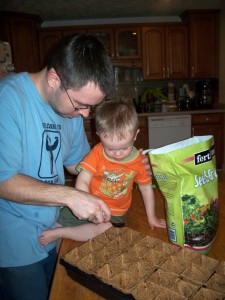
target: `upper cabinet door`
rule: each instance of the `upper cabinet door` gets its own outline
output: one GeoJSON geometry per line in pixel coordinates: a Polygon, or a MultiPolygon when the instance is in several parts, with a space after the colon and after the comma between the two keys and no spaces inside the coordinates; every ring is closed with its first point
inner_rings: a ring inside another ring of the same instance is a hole
{"type": "Polygon", "coordinates": [[[143,59],[143,77],[145,80],[156,79],[186,79],[188,76],[188,28],[184,25],[169,25],[167,26],[163,25],[143,27],[142,30],[142,37],[143,59]]]}
{"type": "Polygon", "coordinates": [[[44,67],[46,65],[46,61],[48,56],[52,49],[56,44],[62,37],[62,33],[61,31],[56,29],[57,30],[43,30],[39,32],[39,49],[40,61],[41,67],[44,67]]]}
{"type": "Polygon", "coordinates": [[[39,51],[41,67],[44,67],[46,64],[46,60],[49,54],[52,49],[63,37],[75,35],[82,34],[86,33],[86,30],[82,29],[72,28],[60,29],[62,28],[57,28],[53,29],[47,29],[49,30],[44,29],[40,30],[39,35],[39,51]]]}
{"type": "Polygon", "coordinates": [[[35,72],[39,70],[39,65],[38,38],[37,31],[39,27],[38,19],[36,16],[25,14],[6,12],[0,12],[0,40],[6,41],[10,43],[11,47],[13,64],[15,65],[15,71],[18,72],[26,71],[31,72],[35,72]]]}
{"type": "Polygon", "coordinates": [[[12,48],[13,56],[15,67],[16,72],[23,71],[33,72],[39,70],[38,42],[37,33],[37,29],[35,20],[27,18],[28,19],[23,19],[19,18],[15,18],[11,19],[11,32],[13,37],[11,43],[12,41],[12,48]]]}
{"type": "Polygon", "coordinates": [[[111,28],[94,28],[92,29],[88,29],[88,33],[94,35],[99,38],[105,47],[108,54],[111,58],[115,57],[114,42],[113,33],[113,29],[111,28]]]}
{"type": "Polygon", "coordinates": [[[165,58],[165,45],[164,30],[164,26],[151,26],[147,27],[142,27],[142,45],[143,55],[143,79],[147,80],[156,79],[166,79],[165,58]]]}
{"type": "Polygon", "coordinates": [[[142,67],[141,57],[141,53],[140,28],[133,26],[135,27],[110,26],[112,27],[104,27],[92,28],[88,29],[88,33],[97,36],[101,40],[105,47],[108,53],[111,58],[112,63],[114,66],[135,67],[142,67]]]}
{"type": "Polygon", "coordinates": [[[188,78],[189,73],[188,60],[188,27],[184,25],[170,25],[166,27],[166,74],[167,78],[180,79],[184,79],[188,78]]]}
{"type": "Polygon", "coordinates": [[[217,11],[199,12],[193,11],[184,14],[184,19],[188,20],[189,28],[189,39],[190,77],[193,78],[211,78],[218,77],[219,46],[219,12],[217,11]]]}
{"type": "Polygon", "coordinates": [[[125,58],[130,59],[141,58],[141,47],[140,28],[136,27],[129,27],[125,28],[116,28],[115,31],[115,40],[116,48],[115,50],[116,54],[116,58],[125,58]]]}

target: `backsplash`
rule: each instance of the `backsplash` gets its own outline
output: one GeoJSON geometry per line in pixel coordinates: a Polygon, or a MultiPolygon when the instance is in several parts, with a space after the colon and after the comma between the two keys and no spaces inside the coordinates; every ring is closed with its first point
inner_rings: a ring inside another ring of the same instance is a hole
{"type": "MultiPolygon", "coordinates": [[[[142,68],[132,68],[118,67],[114,67],[115,81],[115,97],[118,99],[124,99],[128,100],[133,101],[133,99],[137,99],[143,95],[146,89],[150,88],[148,87],[166,90],[168,87],[168,83],[170,82],[174,83],[175,93],[175,100],[178,99],[179,93],[180,88],[182,88],[184,84],[187,84],[191,90],[196,91],[196,82],[199,80],[174,80],[170,79],[164,80],[160,80],[144,81],[142,77],[142,68]]],[[[218,103],[218,89],[215,93],[215,102],[218,103]]]]}

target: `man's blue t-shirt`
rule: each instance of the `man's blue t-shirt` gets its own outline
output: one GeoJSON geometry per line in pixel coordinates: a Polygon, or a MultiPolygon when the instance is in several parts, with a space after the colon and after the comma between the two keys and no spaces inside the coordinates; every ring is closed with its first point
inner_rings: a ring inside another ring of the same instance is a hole
{"type": "MultiPolygon", "coordinates": [[[[83,126],[83,120],[81,116],[72,119],[64,118],[55,113],[50,105],[46,104],[41,97],[27,72],[6,77],[0,81],[0,182],[4,181],[17,174],[24,174],[42,181],[52,184],[59,184],[63,185],[65,180],[63,166],[69,166],[79,163],[84,156],[88,153],[90,149],[83,126]]],[[[28,205],[22,204],[0,199],[0,267],[9,267],[26,265],[34,263],[47,257],[49,251],[55,246],[54,242],[44,247],[39,243],[38,238],[42,231],[48,229],[55,227],[55,222],[59,213],[59,207],[55,207],[28,205]]]]}

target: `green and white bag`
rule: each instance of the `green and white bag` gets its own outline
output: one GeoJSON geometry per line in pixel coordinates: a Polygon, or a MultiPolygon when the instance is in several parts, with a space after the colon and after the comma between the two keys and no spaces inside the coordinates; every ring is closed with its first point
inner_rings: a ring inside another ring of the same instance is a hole
{"type": "Polygon", "coordinates": [[[166,201],[166,205],[167,223],[169,239],[172,243],[199,251],[203,254],[208,254],[214,241],[218,225],[218,181],[216,167],[215,149],[213,136],[195,136],[195,137],[173,144],[158,149],[150,150],[149,154],[152,166],[154,178],[166,201]]]}

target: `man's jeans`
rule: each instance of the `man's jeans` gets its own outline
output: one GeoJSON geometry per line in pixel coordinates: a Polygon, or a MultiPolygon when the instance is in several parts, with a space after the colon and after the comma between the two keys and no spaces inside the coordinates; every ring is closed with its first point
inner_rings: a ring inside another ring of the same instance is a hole
{"type": "Polygon", "coordinates": [[[49,256],[45,259],[39,262],[29,265],[20,267],[0,268],[0,300],[47,300],[48,298],[50,287],[56,261],[57,256],[55,248],[49,252],[49,256]]]}

